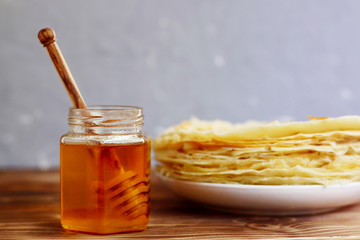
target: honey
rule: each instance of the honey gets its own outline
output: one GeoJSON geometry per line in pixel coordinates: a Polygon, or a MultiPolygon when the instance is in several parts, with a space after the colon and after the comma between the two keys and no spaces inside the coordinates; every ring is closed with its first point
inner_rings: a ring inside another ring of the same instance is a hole
{"type": "MultiPolygon", "coordinates": [[[[99,114],[92,113],[91,119],[96,119],[96,125],[89,123],[89,117],[85,117],[86,121],[81,121],[71,125],[71,131],[62,137],[60,143],[61,189],[61,223],[64,229],[93,233],[104,234],[144,230],[147,226],[149,218],[150,162],[150,138],[144,136],[137,125],[124,126],[106,118],[99,124],[99,114]],[[110,122],[111,125],[102,125],[110,122]]],[[[69,124],[73,122],[69,116],[69,124]]],[[[102,112],[101,116],[109,113],[102,112]]],[[[77,121],[80,116],[76,116],[77,121]]]]}

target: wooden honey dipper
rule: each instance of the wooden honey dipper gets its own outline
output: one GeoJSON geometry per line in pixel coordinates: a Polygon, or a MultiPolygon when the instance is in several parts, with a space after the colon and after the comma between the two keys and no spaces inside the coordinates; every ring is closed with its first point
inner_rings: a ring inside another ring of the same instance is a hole
{"type": "MultiPolygon", "coordinates": [[[[118,214],[129,216],[131,218],[135,218],[148,213],[148,204],[149,198],[148,194],[149,190],[148,182],[140,180],[137,176],[136,172],[131,170],[127,171],[124,170],[118,157],[111,149],[107,154],[107,160],[116,162],[117,168],[117,176],[103,185],[103,189],[98,189],[95,194],[103,194],[103,200],[110,206],[111,210],[118,214]]],[[[84,109],[88,109],[82,97],[74,79],[58,46],[55,38],[56,36],[54,31],[49,28],[45,28],[39,31],[38,36],[39,41],[46,48],[53,63],[62,81],[75,108],[84,109]]],[[[92,153],[93,156],[102,157],[103,153],[96,154],[92,153]]],[[[93,133],[90,129],[89,133],[93,133]]],[[[95,184],[98,188],[98,183],[95,184]]]]}

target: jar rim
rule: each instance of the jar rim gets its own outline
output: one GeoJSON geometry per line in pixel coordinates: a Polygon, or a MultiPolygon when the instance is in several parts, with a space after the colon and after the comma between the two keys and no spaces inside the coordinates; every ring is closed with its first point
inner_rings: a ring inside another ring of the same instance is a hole
{"type": "Polygon", "coordinates": [[[138,133],[141,129],[143,125],[143,121],[144,117],[143,112],[143,108],[134,106],[116,105],[89,105],[86,109],[73,107],[69,108],[68,123],[72,132],[74,133],[93,134],[129,134],[138,133]]]}
{"type": "Polygon", "coordinates": [[[120,110],[124,111],[143,110],[143,108],[142,107],[126,105],[88,105],[86,109],[82,108],[69,107],[71,108],[68,109],[71,111],[77,110],[75,111],[85,111],[94,110],[109,111],[120,110]]]}

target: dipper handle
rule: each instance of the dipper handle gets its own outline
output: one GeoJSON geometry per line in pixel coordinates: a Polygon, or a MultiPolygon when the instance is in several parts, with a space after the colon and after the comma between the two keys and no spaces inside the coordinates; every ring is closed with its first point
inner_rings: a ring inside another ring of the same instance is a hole
{"type": "Polygon", "coordinates": [[[40,30],[38,34],[38,38],[41,44],[46,48],[53,63],[63,83],[72,102],[75,108],[87,108],[87,107],[82,97],[74,79],[59,48],[57,44],[55,39],[56,35],[54,31],[50,28],[45,28],[40,30]]]}

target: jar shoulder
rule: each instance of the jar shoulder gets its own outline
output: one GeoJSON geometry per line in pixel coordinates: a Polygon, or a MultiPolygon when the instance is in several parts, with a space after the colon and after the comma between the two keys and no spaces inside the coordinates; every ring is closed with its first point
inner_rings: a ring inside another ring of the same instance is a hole
{"type": "Polygon", "coordinates": [[[142,143],[149,142],[151,141],[150,137],[143,133],[127,135],[97,135],[79,134],[75,134],[70,132],[61,136],[60,141],[61,144],[100,144],[104,145],[109,144],[138,144],[142,143]]]}

